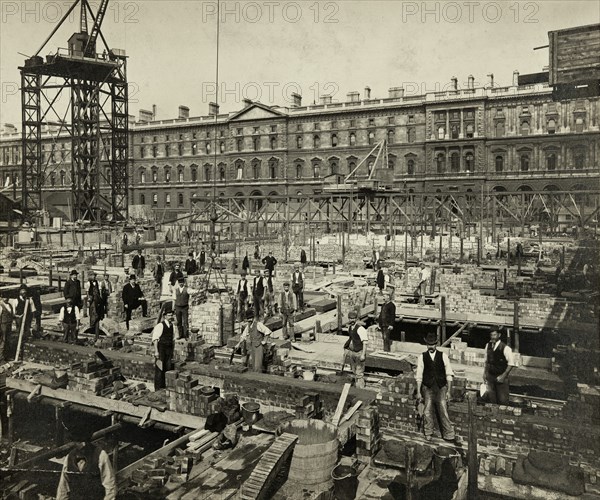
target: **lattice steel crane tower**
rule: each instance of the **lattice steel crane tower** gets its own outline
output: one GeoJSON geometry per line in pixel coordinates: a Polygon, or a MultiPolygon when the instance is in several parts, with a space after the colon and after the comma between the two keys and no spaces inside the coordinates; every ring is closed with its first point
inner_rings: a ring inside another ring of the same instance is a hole
{"type": "Polygon", "coordinates": [[[127,195],[128,131],[128,91],[125,52],[110,48],[100,29],[110,0],[101,0],[97,14],[94,14],[87,0],[76,0],[69,9],[37,52],[20,67],[22,107],[22,198],[24,217],[30,217],[42,209],[42,191],[46,174],[42,147],[44,127],[49,127],[58,133],[52,140],[52,153],[56,146],[56,137],[65,135],[71,138],[71,204],[73,220],[85,220],[99,223],[107,220],[118,221],[127,219],[128,205],[127,195]],[[61,48],[43,58],[39,54],[78,5],[80,6],[80,28],[68,39],[68,49],[61,48]],[[105,47],[101,55],[97,51],[97,43],[101,39],[105,47]],[[88,33],[88,14],[94,23],[88,33]]]}

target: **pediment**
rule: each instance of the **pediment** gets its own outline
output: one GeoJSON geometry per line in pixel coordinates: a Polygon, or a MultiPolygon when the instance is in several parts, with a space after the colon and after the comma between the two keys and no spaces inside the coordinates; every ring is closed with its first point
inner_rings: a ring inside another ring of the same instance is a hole
{"type": "Polygon", "coordinates": [[[254,104],[244,109],[235,114],[229,121],[246,121],[279,118],[283,116],[282,113],[272,110],[266,106],[254,104]]]}

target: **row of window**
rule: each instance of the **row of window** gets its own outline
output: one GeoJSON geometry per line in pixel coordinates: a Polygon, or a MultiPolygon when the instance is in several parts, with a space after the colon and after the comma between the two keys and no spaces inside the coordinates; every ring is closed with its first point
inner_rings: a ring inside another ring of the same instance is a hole
{"type": "MultiPolygon", "coordinates": [[[[177,198],[177,203],[179,207],[184,207],[184,197],[183,193],[178,193],[177,198]]],[[[171,193],[165,193],[164,198],[165,206],[171,206],[171,193]]],[[[152,205],[157,207],[158,203],[158,193],[153,193],[152,196],[152,205]]],[[[143,192],[139,198],[141,206],[146,204],[146,196],[143,192]]]]}
{"type": "MultiPolygon", "coordinates": [[[[583,170],[585,167],[586,159],[586,155],[584,151],[577,151],[573,156],[573,161],[572,165],[575,170],[583,170]]],[[[522,172],[526,172],[530,171],[531,161],[531,153],[527,152],[519,154],[519,170],[522,172]]],[[[546,171],[553,171],[557,170],[557,163],[558,157],[556,153],[548,153],[545,158],[546,171]]],[[[495,172],[499,173],[505,171],[505,156],[499,154],[494,157],[495,172]]]]}

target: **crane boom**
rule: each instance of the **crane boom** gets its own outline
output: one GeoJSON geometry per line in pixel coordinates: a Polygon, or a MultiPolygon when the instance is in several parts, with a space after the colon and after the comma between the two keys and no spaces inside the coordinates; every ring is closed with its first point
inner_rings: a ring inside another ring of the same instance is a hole
{"type": "Polygon", "coordinates": [[[94,57],[96,49],[96,43],[105,14],[108,6],[109,0],[102,0],[100,4],[96,18],[89,38],[84,52],[84,56],[89,57],[94,57]]]}
{"type": "Polygon", "coordinates": [[[88,33],[87,19],[86,4],[86,0],[81,0],[80,11],[80,33],[88,33]]]}

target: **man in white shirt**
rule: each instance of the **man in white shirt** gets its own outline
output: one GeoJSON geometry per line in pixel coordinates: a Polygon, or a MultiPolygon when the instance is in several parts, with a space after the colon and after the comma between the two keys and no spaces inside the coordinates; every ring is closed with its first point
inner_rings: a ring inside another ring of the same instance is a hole
{"type": "Polygon", "coordinates": [[[59,322],[62,324],[64,333],[63,342],[68,343],[74,343],[77,341],[78,331],[81,319],[81,314],[79,308],[73,304],[72,300],[70,297],[66,299],[66,305],[60,309],[59,318],[59,322]]]}
{"type": "Polygon", "coordinates": [[[239,347],[243,341],[246,341],[250,354],[250,366],[255,372],[262,373],[263,371],[264,345],[266,344],[267,338],[272,334],[271,330],[258,320],[256,313],[249,321],[243,332],[239,341],[235,349],[239,347]]]}
{"type": "Polygon", "coordinates": [[[238,321],[244,321],[246,318],[246,310],[248,305],[249,293],[249,284],[246,278],[247,274],[245,270],[242,270],[241,277],[238,281],[238,284],[236,290],[237,303],[238,321]]]}
{"type": "Polygon", "coordinates": [[[500,332],[495,330],[490,333],[490,341],[486,348],[486,360],[484,368],[484,382],[486,385],[486,399],[491,403],[495,403],[505,405],[509,404],[509,375],[515,365],[513,354],[511,348],[502,342],[500,332]]]}
{"type": "Polygon", "coordinates": [[[431,269],[423,262],[421,262],[420,265],[421,270],[420,271],[418,290],[419,290],[419,304],[424,305],[425,303],[425,296],[429,290],[429,286],[431,275],[431,269]]]}
{"type": "Polygon", "coordinates": [[[439,426],[443,439],[447,441],[454,441],[455,437],[454,427],[449,417],[447,403],[450,398],[453,376],[453,371],[447,354],[437,349],[437,335],[433,332],[429,332],[425,338],[427,349],[418,359],[415,379],[417,384],[417,398],[420,400],[424,399],[424,427],[426,439],[431,439],[433,434],[435,418],[435,407],[439,416],[439,426]]]}
{"type": "Polygon", "coordinates": [[[347,361],[350,365],[355,377],[355,386],[358,388],[365,388],[364,376],[368,338],[368,332],[364,327],[364,323],[358,319],[358,314],[354,311],[350,311],[348,315],[349,321],[349,337],[344,346],[345,354],[344,361],[347,361]]]}

